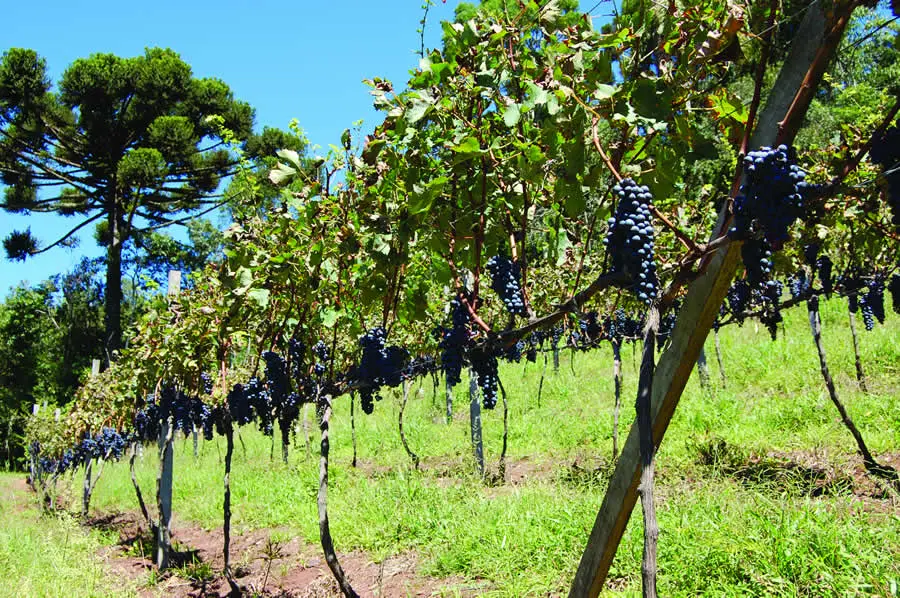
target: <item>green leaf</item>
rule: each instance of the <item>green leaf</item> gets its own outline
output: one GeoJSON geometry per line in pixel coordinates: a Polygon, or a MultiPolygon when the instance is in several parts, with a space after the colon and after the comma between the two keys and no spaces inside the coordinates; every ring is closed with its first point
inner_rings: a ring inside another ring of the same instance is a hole
{"type": "Polygon", "coordinates": [[[521,115],[520,108],[519,104],[514,103],[506,107],[503,114],[504,123],[509,127],[513,127],[519,122],[521,115]]]}
{"type": "Polygon", "coordinates": [[[259,308],[264,309],[268,307],[270,296],[270,291],[267,289],[259,288],[255,288],[247,291],[247,297],[255,302],[259,308]]]}
{"type": "Polygon", "coordinates": [[[451,147],[452,150],[460,154],[471,154],[476,155],[481,153],[481,149],[479,141],[474,137],[468,136],[463,141],[456,145],[451,147]]]}
{"type": "Polygon", "coordinates": [[[326,308],[322,310],[321,320],[322,318],[322,324],[327,328],[333,328],[341,316],[341,310],[333,308],[326,308]]]}
{"type": "Polygon", "coordinates": [[[443,176],[430,180],[424,184],[416,183],[413,186],[413,191],[409,197],[409,208],[410,214],[418,214],[429,210],[437,197],[442,193],[445,186],[448,181],[447,177],[443,176]]]}
{"type": "Polygon", "coordinates": [[[404,115],[405,119],[408,124],[413,124],[423,119],[432,106],[431,102],[420,100],[416,100],[406,110],[404,115]]]}
{"type": "Polygon", "coordinates": [[[297,171],[293,168],[279,162],[274,169],[270,171],[268,177],[271,182],[276,185],[280,185],[291,180],[296,175],[297,171]]]}
{"type": "Polygon", "coordinates": [[[289,149],[281,149],[276,151],[276,155],[283,160],[287,161],[291,165],[298,170],[303,168],[300,158],[299,152],[289,149]]]}
{"type": "Polygon", "coordinates": [[[657,120],[666,120],[672,109],[673,92],[667,86],[663,85],[661,81],[642,79],[635,84],[631,93],[631,103],[639,115],[657,120]]]}
{"type": "Polygon", "coordinates": [[[613,96],[616,92],[616,87],[609,85],[604,84],[600,84],[596,88],[593,95],[599,100],[605,100],[613,96]]]}

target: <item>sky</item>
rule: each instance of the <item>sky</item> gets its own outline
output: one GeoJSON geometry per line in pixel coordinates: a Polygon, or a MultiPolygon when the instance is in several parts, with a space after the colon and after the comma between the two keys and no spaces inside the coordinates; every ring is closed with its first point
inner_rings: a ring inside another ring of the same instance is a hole
{"type": "MultiPolygon", "coordinates": [[[[221,0],[155,0],[148,2],[44,0],[38,13],[30,2],[7,2],[3,9],[6,26],[0,30],[0,50],[16,47],[32,48],[47,60],[50,77],[54,82],[72,61],[101,51],[125,57],[142,54],[146,47],[167,47],[176,51],[192,68],[195,77],[218,77],[230,86],[236,98],[250,103],[256,109],[256,126],[286,127],[296,117],[312,144],[327,149],[329,144],[339,144],[341,132],[362,118],[364,131],[370,131],[380,120],[362,79],[377,77],[390,79],[400,89],[418,62],[422,0],[345,0],[288,2],[221,0]]],[[[70,270],[84,255],[95,256],[102,254],[92,237],[92,226],[87,226],[77,249],[56,248],[22,262],[11,262],[0,252],[0,298],[21,281],[33,285],[55,274],[70,270]]],[[[49,214],[13,215],[0,212],[0,239],[13,230],[28,227],[44,243],[52,242],[80,221],[49,214]]],[[[436,1],[430,10],[425,31],[426,47],[440,47],[440,20],[449,20],[459,0],[436,1]]],[[[597,2],[581,2],[585,11],[596,6],[597,2]]]]}

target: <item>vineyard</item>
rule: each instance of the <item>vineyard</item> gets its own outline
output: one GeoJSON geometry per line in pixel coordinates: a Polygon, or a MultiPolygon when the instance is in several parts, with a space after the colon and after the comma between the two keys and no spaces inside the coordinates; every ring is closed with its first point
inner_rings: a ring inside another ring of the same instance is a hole
{"type": "MultiPolygon", "coordinates": [[[[232,223],[224,232],[223,254],[185,280],[174,270],[164,292],[153,294],[125,344],[107,306],[108,357],[60,411],[36,406],[26,425],[29,483],[45,511],[130,513],[131,545],[159,585],[186,567],[177,524],[201,526],[218,546],[192,561],[193,589],[238,595],[314,591],[278,585],[306,561],[328,573],[319,591],[347,596],[417,593],[596,596],[605,590],[668,595],[892,595],[897,591],[900,420],[896,380],[900,302],[900,108],[890,20],[873,25],[890,10],[853,1],[792,7],[711,3],[667,10],[624,2],[611,25],[598,29],[564,2],[483,3],[442,24],[442,49],[425,49],[404,87],[376,77],[366,82],[383,120],[371,132],[349,127],[326,154],[311,156],[283,144],[260,163],[260,148],[234,132],[235,118],[207,116],[196,134],[221,141],[235,165],[228,187],[232,223]],[[382,587],[390,559],[412,559],[410,587],[382,587]],[[263,557],[247,548],[253,534],[268,536],[263,557]],[[375,583],[361,570],[380,561],[375,583]],[[266,561],[263,577],[249,563],[266,561]]],[[[33,185],[64,174],[66,210],[96,177],[70,164],[62,146],[94,127],[89,110],[60,118],[35,55],[9,50],[0,69],[0,124],[7,141],[0,159],[9,207],[37,206],[33,185]]],[[[113,191],[136,202],[184,201],[167,179],[188,167],[182,152],[150,131],[150,148],[125,148],[113,191]]],[[[19,234],[4,242],[11,256],[36,252],[33,239],[19,234]]],[[[155,116],[157,126],[190,126],[179,112],[155,116]]],[[[129,218],[110,210],[110,231],[132,226],[129,218]]]]}

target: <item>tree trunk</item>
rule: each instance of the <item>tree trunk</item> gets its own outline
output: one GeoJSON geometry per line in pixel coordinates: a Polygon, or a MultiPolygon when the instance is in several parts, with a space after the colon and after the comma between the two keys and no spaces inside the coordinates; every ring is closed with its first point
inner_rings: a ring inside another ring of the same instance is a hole
{"type": "Polygon", "coordinates": [[[124,240],[124,223],[120,217],[118,203],[114,198],[109,205],[107,218],[109,229],[110,241],[107,250],[107,264],[105,298],[105,337],[106,360],[109,364],[114,358],[114,353],[122,347],[121,317],[122,289],[122,252],[124,240]]]}
{"type": "Polygon", "coordinates": [[[862,366],[859,349],[858,337],[855,322],[855,314],[851,311],[849,314],[849,319],[855,357],[855,363],[857,379],[862,391],[868,393],[865,376],[862,366]]]}
{"type": "Polygon", "coordinates": [[[894,482],[898,482],[898,472],[891,467],[879,464],[874,458],[860,433],[837,394],[836,389],[828,368],[825,351],[821,338],[821,323],[818,310],[819,301],[817,296],[813,296],[807,302],[810,326],[813,337],[818,353],[821,373],[825,382],[830,398],[838,410],[844,424],[856,441],[859,452],[863,458],[866,470],[871,474],[894,482]]]}
{"type": "Polygon", "coordinates": [[[234,595],[241,595],[239,587],[235,580],[230,567],[231,500],[230,477],[234,447],[233,428],[233,423],[230,415],[225,414],[225,421],[226,450],[225,461],[223,515],[223,534],[224,538],[223,549],[224,574],[234,595]]]}
{"type": "Polygon", "coordinates": [[[198,448],[199,442],[199,438],[198,427],[196,423],[195,423],[192,430],[193,450],[193,455],[195,459],[198,458],[199,454],[198,448]]]}
{"type": "Polygon", "coordinates": [[[156,563],[159,570],[165,570],[169,563],[170,541],[170,531],[169,527],[171,516],[173,457],[172,441],[174,429],[173,417],[169,416],[161,426],[158,444],[159,448],[159,468],[157,480],[157,505],[159,516],[159,521],[157,525],[157,554],[156,563]]]}
{"type": "Polygon", "coordinates": [[[559,354],[559,348],[556,344],[552,347],[553,357],[553,362],[554,372],[559,372],[559,365],[560,361],[559,354]]]}
{"type": "Polygon", "coordinates": [[[476,471],[480,477],[484,477],[485,470],[482,433],[481,405],[479,401],[479,395],[477,383],[474,371],[470,369],[469,382],[470,410],[470,433],[474,459],[475,459],[476,471]]]}
{"type": "Polygon", "coordinates": [[[402,399],[399,411],[398,422],[400,436],[402,444],[407,453],[413,462],[415,469],[419,470],[420,460],[418,455],[411,450],[406,439],[403,426],[403,416],[405,408],[407,404],[409,392],[409,384],[408,380],[404,380],[402,384],[402,399]]]}
{"type": "Polygon", "coordinates": [[[718,330],[714,330],[714,335],[716,354],[718,364],[721,378],[722,382],[722,387],[725,388],[727,384],[726,374],[724,369],[721,349],[719,335],[718,330]]]}
{"type": "Polygon", "coordinates": [[[337,557],[330,532],[330,527],[327,509],[328,463],[330,446],[329,441],[329,424],[332,413],[331,395],[323,395],[317,403],[321,402],[322,406],[321,413],[321,452],[319,486],[317,501],[319,518],[320,539],[328,566],[336,580],[344,596],[348,598],[359,598],[358,594],[354,591],[346,577],[337,557]]]}
{"type": "Polygon", "coordinates": [[[636,402],[637,420],[642,467],[640,485],[638,489],[641,499],[644,523],[644,542],[642,562],[642,598],[656,598],[657,546],[659,530],[655,512],[654,495],[654,467],[655,445],[653,439],[651,401],[654,371],[655,342],[659,319],[659,315],[656,306],[651,306],[647,316],[648,324],[645,331],[643,352],[639,377],[639,387],[636,402]]]}
{"type": "Polygon", "coordinates": [[[621,344],[617,341],[612,341],[613,357],[614,393],[615,399],[613,417],[612,439],[613,449],[612,461],[615,462],[618,457],[618,428],[621,405],[622,375],[621,370],[621,344]]]}

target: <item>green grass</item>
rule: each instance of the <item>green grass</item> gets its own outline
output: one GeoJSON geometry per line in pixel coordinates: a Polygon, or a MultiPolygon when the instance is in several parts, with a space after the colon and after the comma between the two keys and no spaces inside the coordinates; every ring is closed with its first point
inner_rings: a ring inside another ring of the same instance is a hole
{"type": "MultiPolygon", "coordinates": [[[[658,457],[659,579],[661,596],[796,596],[895,595],[900,576],[900,509],[888,499],[861,501],[845,488],[812,499],[804,482],[788,472],[749,483],[733,474],[749,456],[771,453],[773,466],[792,455],[817,455],[828,464],[840,466],[852,458],[856,448],[826,393],[803,307],[786,312],[786,330],[775,343],[751,322],[721,331],[728,386],[721,389],[712,338],[706,348],[715,390],[703,391],[694,375],[688,385],[658,457]],[[702,465],[703,452],[721,450],[729,467],[702,465]]],[[[457,387],[456,416],[450,427],[443,423],[443,394],[433,402],[431,384],[415,385],[403,422],[411,446],[423,459],[423,472],[414,471],[397,435],[398,396],[388,391],[372,416],[357,415],[360,469],[351,468],[349,401],[338,399],[333,420],[329,504],[333,534],[339,551],[366,550],[375,561],[410,550],[418,553],[424,575],[462,577],[495,596],[558,595],[566,592],[602,499],[610,466],[613,396],[611,351],[605,349],[586,354],[563,354],[559,373],[548,368],[540,406],[535,398],[543,364],[509,364],[500,369],[510,400],[509,460],[514,471],[528,474],[524,481],[490,488],[470,474],[466,383],[457,387]]],[[[231,499],[236,531],[276,527],[282,539],[297,535],[314,544],[319,542],[315,498],[318,483],[317,432],[312,432],[313,456],[306,460],[301,433],[292,451],[289,467],[269,458],[271,440],[246,427],[236,445],[231,499]]],[[[870,394],[857,389],[845,304],[837,300],[823,305],[824,339],[831,369],[843,400],[875,455],[900,452],[900,319],[891,313],[886,326],[860,335],[870,394]]],[[[220,526],[224,439],[202,444],[202,455],[195,461],[188,441],[177,441],[174,501],[175,518],[212,529],[220,526]]],[[[611,573],[610,594],[639,595],[642,536],[639,509],[628,528],[611,573]]],[[[137,508],[125,463],[107,468],[97,488],[92,508],[104,510],[137,508]]],[[[633,419],[636,374],[630,346],[622,351],[625,380],[620,437],[624,438],[633,419]]],[[[495,469],[501,440],[502,412],[484,412],[485,448],[490,468],[495,469]]],[[[148,449],[137,470],[142,488],[152,501],[157,458],[148,449]]]]}
{"type": "Polygon", "coordinates": [[[0,478],[0,494],[2,501],[0,512],[0,596],[43,597],[76,597],[129,596],[137,594],[126,583],[112,577],[99,554],[103,548],[115,543],[116,538],[102,532],[85,530],[65,511],[50,515],[43,515],[36,504],[29,500],[28,495],[14,489],[16,482],[22,483],[20,474],[1,473],[0,478]]]}

